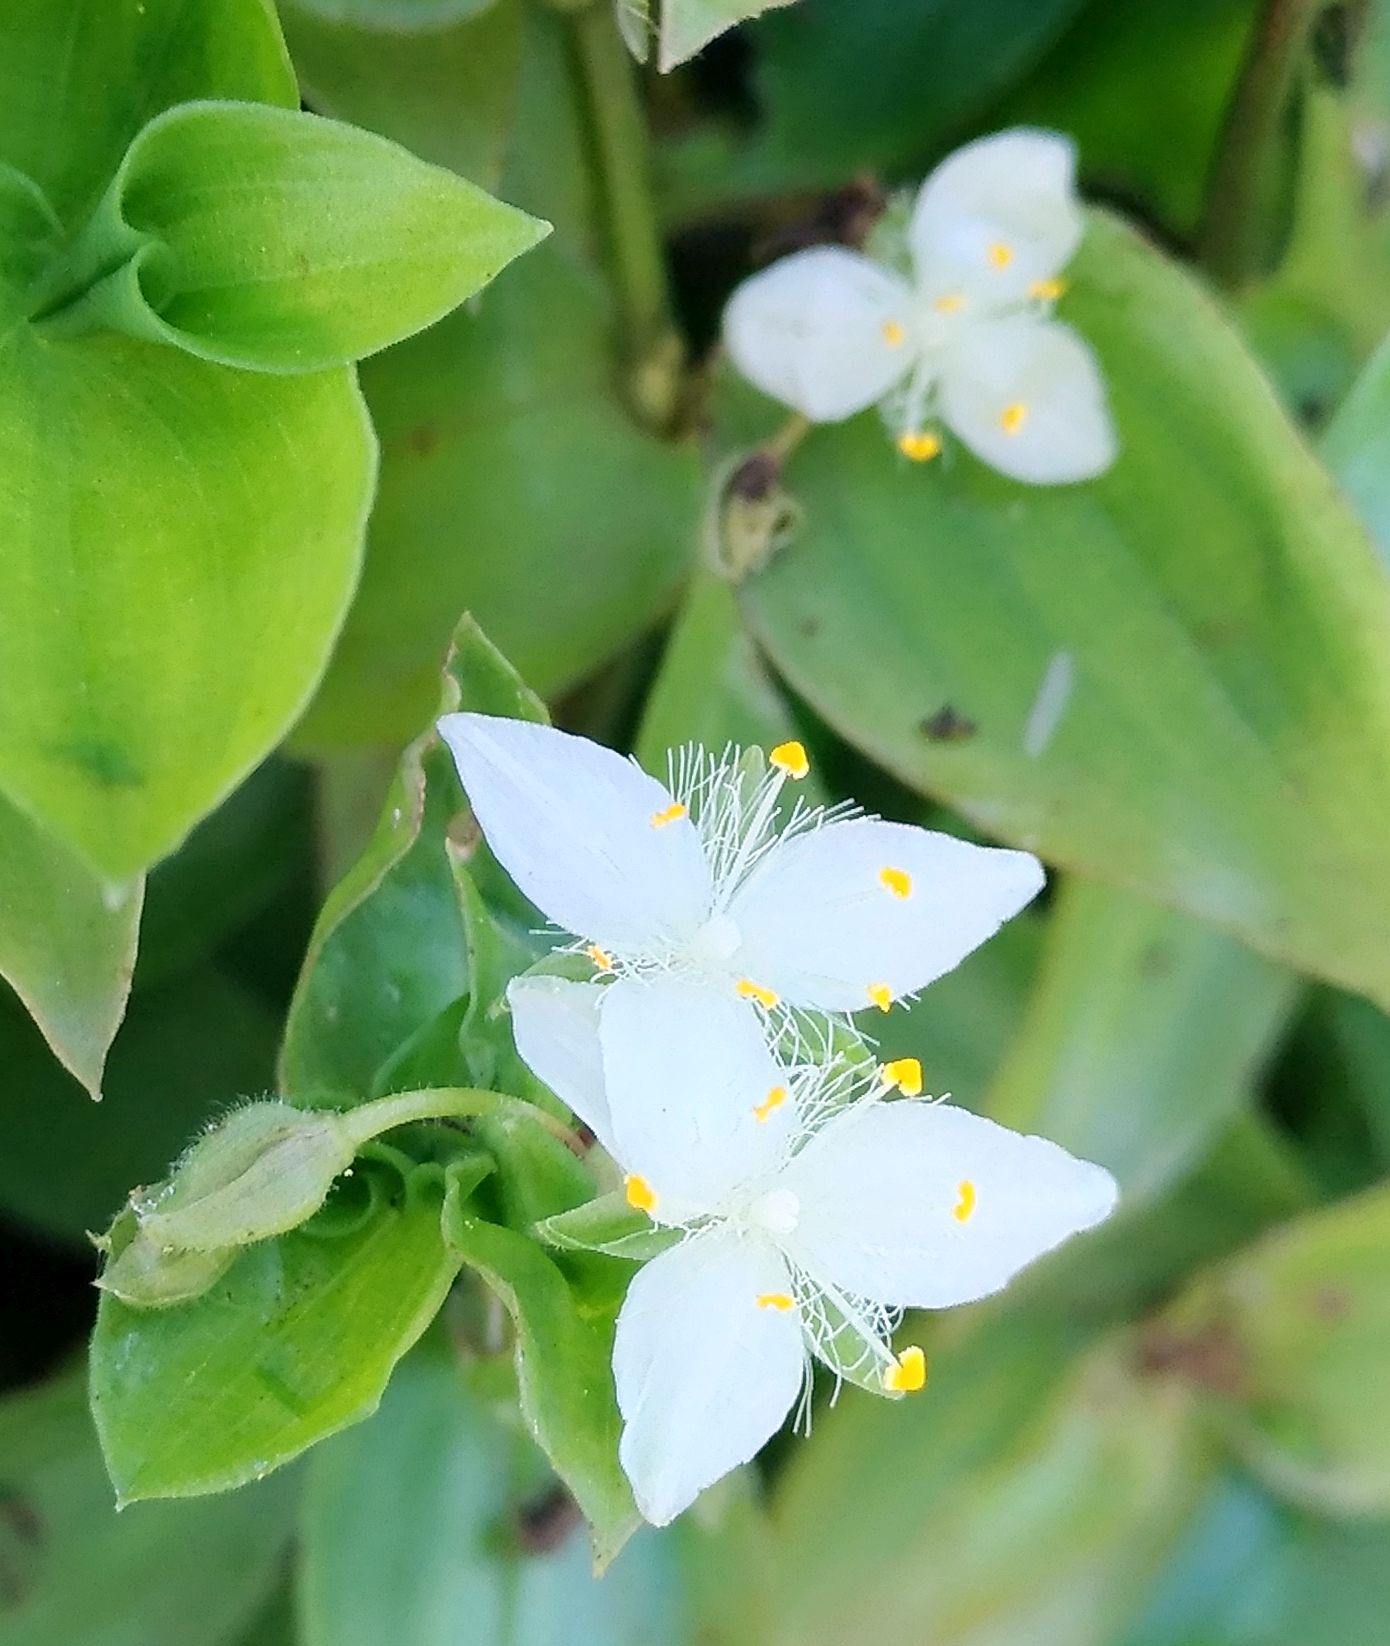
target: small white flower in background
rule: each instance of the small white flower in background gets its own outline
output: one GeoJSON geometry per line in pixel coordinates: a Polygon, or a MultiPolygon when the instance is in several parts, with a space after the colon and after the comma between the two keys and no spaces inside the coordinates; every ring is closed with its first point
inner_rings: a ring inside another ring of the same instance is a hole
{"type": "Polygon", "coordinates": [[[921,186],[907,226],[912,278],[846,248],[821,247],[794,254],[748,280],[736,291],[727,308],[723,334],[735,365],[754,385],[816,422],[837,422],[879,402],[907,458],[925,461],[940,452],[942,424],[984,461],[1016,479],[1043,485],[1094,478],[1114,462],[1116,441],[1095,356],[1074,330],[1052,318],[1053,305],[1065,288],[1060,276],[1082,238],[1084,219],[1074,191],[1074,145],[1056,134],[1017,128],[968,144],[946,159],[921,186]]]}
{"type": "Polygon", "coordinates": [[[617,1321],[613,1368],[623,1428],[619,1454],[644,1517],[665,1525],[711,1483],[755,1454],[808,1392],[811,1356],[860,1385],[895,1396],[922,1387],[927,1373],[921,1349],[892,1350],[890,1338],[904,1307],[945,1308],[999,1291],[1023,1266],[1110,1214],[1118,1195],[1111,1175],[1040,1138],[1023,1136],[946,1103],[885,1099],[892,1091],[921,1092],[916,1062],[787,1068],[776,1062],[752,1016],[708,989],[674,980],[623,979],[605,990],[538,975],[517,979],[509,989],[517,1046],[529,1066],[590,1126],[626,1175],[627,1200],[680,1238],[634,1277],[617,1321]]]}
{"type": "Polygon", "coordinates": [[[850,1013],[873,1005],[883,1010],[947,972],[1032,899],[1044,882],[1040,864],[1029,853],[976,846],[923,828],[797,805],[783,822],[778,815],[784,784],[807,774],[806,752],[795,742],[774,749],[761,776],[734,749],[717,758],[690,748],[673,757],[669,788],[602,745],[538,724],[472,714],[451,714],[438,722],[488,844],[519,888],[588,954],[600,976],[680,974],[762,1007],[850,1013]]]}

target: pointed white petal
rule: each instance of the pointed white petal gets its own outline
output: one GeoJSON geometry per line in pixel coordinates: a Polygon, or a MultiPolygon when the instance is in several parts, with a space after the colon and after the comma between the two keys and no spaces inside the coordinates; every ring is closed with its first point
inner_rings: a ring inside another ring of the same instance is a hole
{"type": "Polygon", "coordinates": [[[1036,484],[1059,484],[1094,478],[1111,466],[1117,454],[1116,437],[1106,403],[1105,387],[1093,352],[1070,327],[1022,314],[974,327],[948,355],[941,383],[943,420],[979,458],[1013,478],[1036,484]]]}
{"type": "Polygon", "coordinates": [[[1117,1188],[1111,1174],[1041,1138],[1025,1136],[951,1105],[915,1101],[868,1104],[826,1127],[794,1161],[780,1180],[799,1197],[801,1214],[787,1251],[811,1276],[881,1303],[905,1307],[948,1307],[982,1298],[1004,1286],[1019,1270],[1069,1237],[1102,1221],[1116,1204],[1117,1188]]]}
{"type": "Polygon", "coordinates": [[[657,824],[674,805],[667,789],[620,755],[586,739],[533,723],[467,713],[446,715],[438,724],[488,843],[516,884],[556,925],[605,949],[645,952],[685,941],[704,921],[710,900],[709,872],[696,831],[685,815],[657,824]]]}
{"type": "Polygon", "coordinates": [[[529,1068],[596,1136],[606,1149],[612,1152],[611,1123],[605,1089],[599,1035],[599,1014],[605,987],[546,976],[525,976],[514,979],[506,989],[517,1052],[529,1068]]]}
{"type": "Polygon", "coordinates": [[[619,1454],[643,1516],[655,1525],[666,1525],[706,1487],[752,1457],[779,1427],[796,1399],[806,1370],[803,1342],[797,1311],[759,1304],[759,1299],[790,1296],[789,1271],[770,1242],[721,1230],[697,1235],[648,1263],[634,1278],[618,1318],[613,1361],[618,1405],[625,1422],[619,1454]]]}
{"type": "Polygon", "coordinates": [[[923,987],[952,968],[1032,899],[1044,882],[1041,866],[1030,854],[975,845],[918,827],[869,819],[852,819],[792,837],[770,850],[728,909],[743,938],[733,962],[743,975],[776,992],[789,1005],[829,1011],[857,1011],[870,1005],[880,984],[894,999],[923,987]]]}
{"type": "Polygon", "coordinates": [[[1027,297],[1031,286],[1054,277],[1069,261],[1081,239],[1085,222],[1075,194],[1075,147],[1069,140],[1055,133],[1019,127],[967,144],[943,161],[924,183],[914,207],[908,233],[919,285],[928,300],[956,293],[973,305],[1013,303],[1027,297]]]}
{"type": "Polygon", "coordinates": [[[796,1117],[790,1078],[773,1057],[754,1007],[719,987],[673,978],[622,979],[605,988],[600,1033],[616,1158],[625,1171],[642,1177],[657,1200],[652,1213],[657,1220],[675,1222],[720,1209],[732,1192],[774,1170],[784,1156],[796,1117]]]}
{"type": "Polygon", "coordinates": [[[906,283],[868,258],[841,248],[821,247],[794,254],[744,282],[733,295],[724,316],[724,340],[735,365],[745,377],[764,392],[818,422],[839,421],[876,403],[913,366],[909,320],[912,298],[906,283]]]}

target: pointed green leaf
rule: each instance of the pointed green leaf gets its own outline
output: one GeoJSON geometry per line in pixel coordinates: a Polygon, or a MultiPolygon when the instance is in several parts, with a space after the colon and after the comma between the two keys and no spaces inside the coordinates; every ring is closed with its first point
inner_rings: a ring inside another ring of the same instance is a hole
{"type": "Polygon", "coordinates": [[[346,370],[287,380],[227,371],[158,346],[109,337],[46,343],[22,329],[0,351],[0,605],[0,789],[69,842],[108,880],[126,880],[166,854],[284,736],[318,679],[354,588],[373,477],[374,442],[357,389],[346,370]]]}
{"type": "Polygon", "coordinates": [[[99,1096],[107,1053],[125,1012],[134,967],[144,887],[141,876],[121,884],[105,885],[76,853],[0,797],[0,974],[10,983],[38,1024],[58,1059],[95,1096],[99,1096]]]}
{"type": "MultiPolygon", "coordinates": [[[[376,1204],[369,1217],[342,1230],[308,1228],[247,1248],[214,1289],[191,1302],[160,1310],[131,1309],[109,1295],[103,1296],[92,1346],[91,1403],[111,1479],[122,1501],[214,1493],[260,1478],[326,1436],[375,1411],[393,1367],[435,1316],[458,1270],[459,1258],[444,1245],[440,1229],[442,1194],[437,1172],[423,1167],[376,1204]]],[[[356,1177],[390,1168],[358,1165],[356,1177]]]]}
{"type": "Polygon", "coordinates": [[[188,103],[152,121],[135,139],[109,192],[73,253],[64,293],[44,306],[49,328],[106,327],[172,345],[222,365],[298,374],[346,364],[423,329],[475,293],[547,232],[547,226],[488,196],[450,171],[425,164],[394,143],[319,116],[245,104],[188,103]]]}
{"type": "Polygon", "coordinates": [[[1366,823],[1390,809],[1390,587],[1354,519],[1294,432],[1230,327],[1191,279],[1112,219],[1095,218],[1063,314],[1095,345],[1107,376],[1122,448],[1115,468],[1094,484],[1028,488],[988,472],[959,450],[932,468],[900,464],[872,414],[812,433],[790,462],[787,484],[804,508],[803,528],[767,571],[745,583],[745,610],[788,679],[850,740],[907,781],[954,804],[985,829],[1053,860],[1222,925],[1269,954],[1390,1001],[1390,836],[1366,823]],[[945,744],[930,735],[944,704],[972,724],[971,736],[945,744]]]}

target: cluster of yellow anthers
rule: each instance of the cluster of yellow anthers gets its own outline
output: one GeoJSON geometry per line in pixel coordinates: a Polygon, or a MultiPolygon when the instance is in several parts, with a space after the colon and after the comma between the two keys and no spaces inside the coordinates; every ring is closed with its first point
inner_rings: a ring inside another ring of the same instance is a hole
{"type": "Polygon", "coordinates": [[[1024,1138],[944,1102],[923,1102],[923,1066],[911,1054],[876,1059],[852,1018],[870,1005],[886,1012],[951,968],[1037,893],[1043,878],[1034,858],[791,797],[811,771],[803,744],[787,740],[770,753],[677,751],[664,784],[608,749],[541,725],[461,713],[440,723],[485,836],[514,881],[594,965],[588,981],[538,971],[514,980],[507,993],[520,1057],[592,1130],[621,1173],[626,1202],[672,1241],[635,1274],[618,1318],[612,1367],[623,1429],[619,1453],[644,1516],[661,1525],[727,1470],[750,1458],[793,1409],[809,1412],[810,1364],[818,1359],[839,1378],[896,1397],[924,1387],[928,1364],[920,1346],[892,1347],[902,1309],[963,1303],[998,1289],[1023,1264],[1109,1211],[1115,1189],[1107,1174],[1037,1138],[1024,1138]]]}

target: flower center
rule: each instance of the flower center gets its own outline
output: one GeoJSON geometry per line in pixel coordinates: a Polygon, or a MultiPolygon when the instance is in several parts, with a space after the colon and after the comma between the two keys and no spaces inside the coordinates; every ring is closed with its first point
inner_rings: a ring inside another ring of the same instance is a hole
{"type": "Polygon", "coordinates": [[[690,945],[692,956],[698,961],[713,965],[722,965],[731,959],[741,944],[741,932],[736,922],[725,913],[716,913],[695,933],[690,945]]]}
{"type": "Polygon", "coordinates": [[[768,1191],[753,1201],[747,1213],[749,1225],[776,1237],[784,1237],[794,1233],[799,1221],[800,1205],[798,1196],[791,1189],[779,1188],[768,1191]]]}

